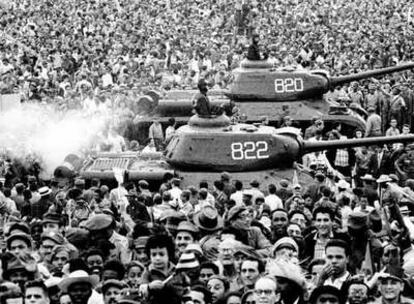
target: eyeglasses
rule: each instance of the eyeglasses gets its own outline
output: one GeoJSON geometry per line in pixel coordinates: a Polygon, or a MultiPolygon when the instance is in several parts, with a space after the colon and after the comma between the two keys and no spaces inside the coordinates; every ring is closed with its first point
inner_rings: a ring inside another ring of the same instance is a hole
{"type": "Polygon", "coordinates": [[[266,296],[271,296],[274,292],[274,290],[266,289],[255,289],[254,291],[257,295],[261,296],[260,295],[264,294],[266,296]]]}

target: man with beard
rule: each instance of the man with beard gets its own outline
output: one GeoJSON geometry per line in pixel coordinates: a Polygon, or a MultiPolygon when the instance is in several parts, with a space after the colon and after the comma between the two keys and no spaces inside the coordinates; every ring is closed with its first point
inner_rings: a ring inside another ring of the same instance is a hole
{"type": "Polygon", "coordinates": [[[347,293],[347,304],[367,304],[369,299],[368,296],[369,291],[369,287],[364,282],[360,280],[353,279],[348,282],[347,293]]]}
{"type": "Polygon", "coordinates": [[[335,287],[341,289],[344,283],[351,278],[351,276],[347,269],[348,258],[349,254],[349,248],[348,244],[344,241],[339,239],[331,239],[327,244],[325,249],[326,253],[326,257],[327,263],[321,272],[318,284],[319,286],[323,285],[327,285],[335,287]]]}
{"type": "Polygon", "coordinates": [[[269,241],[263,234],[258,227],[251,226],[252,217],[246,207],[242,206],[233,206],[229,211],[228,215],[228,219],[230,226],[236,228],[241,234],[241,242],[257,250],[257,253],[264,257],[270,256],[271,246],[272,246],[269,241]]]}
{"type": "Polygon", "coordinates": [[[277,209],[272,212],[271,216],[272,220],[272,241],[273,243],[280,239],[281,238],[287,236],[288,216],[288,212],[284,209],[277,209]]]}
{"type": "Polygon", "coordinates": [[[126,284],[121,281],[113,279],[111,279],[105,281],[102,286],[102,291],[104,302],[104,304],[117,304],[121,297],[121,292],[126,286],[126,284]]]}
{"type": "Polygon", "coordinates": [[[180,222],[177,228],[177,233],[175,239],[175,241],[177,249],[177,255],[181,255],[184,251],[186,248],[188,244],[193,243],[196,241],[196,236],[198,232],[198,228],[192,224],[193,223],[186,221],[182,221],[184,222],[180,222]]]}

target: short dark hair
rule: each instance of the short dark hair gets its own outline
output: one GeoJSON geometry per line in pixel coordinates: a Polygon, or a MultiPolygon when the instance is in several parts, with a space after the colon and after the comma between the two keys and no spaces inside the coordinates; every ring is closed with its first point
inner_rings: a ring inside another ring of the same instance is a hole
{"type": "Polygon", "coordinates": [[[349,256],[350,250],[348,243],[341,239],[330,239],[326,245],[325,250],[326,252],[329,247],[339,247],[344,249],[346,257],[347,256],[349,256]]]}
{"type": "Polygon", "coordinates": [[[214,185],[218,190],[223,191],[224,189],[224,183],[222,181],[218,180],[216,180],[215,182],[214,180],[214,185]]]}
{"type": "Polygon", "coordinates": [[[169,258],[170,262],[174,260],[175,248],[174,242],[170,236],[165,234],[157,234],[150,237],[147,242],[145,250],[149,258],[150,256],[150,251],[151,249],[160,248],[166,248],[168,253],[169,258]]]}
{"type": "Polygon", "coordinates": [[[290,221],[295,214],[299,214],[303,215],[306,221],[308,221],[308,220],[304,212],[300,210],[292,210],[294,211],[290,212],[288,216],[289,220],[290,221]]]}
{"type": "Polygon", "coordinates": [[[235,188],[238,192],[239,191],[243,189],[243,183],[239,180],[235,180],[234,183],[235,188]]]}
{"type": "Polygon", "coordinates": [[[287,217],[288,215],[288,214],[287,210],[286,210],[282,208],[278,208],[276,209],[271,212],[271,216],[273,217],[273,214],[278,211],[280,211],[286,213],[287,217]]]}
{"type": "Polygon", "coordinates": [[[312,272],[313,265],[314,266],[319,265],[323,265],[326,264],[326,260],[321,258],[316,258],[318,259],[313,259],[308,266],[308,272],[312,272]]]}
{"type": "Polygon", "coordinates": [[[212,262],[208,261],[201,263],[200,268],[200,272],[203,269],[212,269],[213,273],[216,275],[220,274],[219,273],[219,269],[217,265],[212,262]]]}
{"type": "Polygon", "coordinates": [[[46,297],[50,296],[48,294],[48,289],[43,281],[39,279],[35,280],[29,281],[25,283],[25,290],[26,292],[28,288],[38,288],[42,289],[44,293],[46,296],[46,297]]]}
{"type": "Polygon", "coordinates": [[[334,213],[330,208],[326,207],[317,207],[313,212],[313,219],[316,219],[317,214],[321,213],[324,214],[329,214],[330,219],[333,221],[335,217],[334,213]]]}
{"type": "Polygon", "coordinates": [[[276,185],[272,184],[269,184],[268,186],[268,190],[270,194],[275,194],[277,190],[276,185]]]}
{"type": "Polygon", "coordinates": [[[106,270],[112,270],[116,272],[117,274],[117,278],[118,280],[122,280],[124,278],[125,274],[125,268],[123,264],[120,261],[116,260],[110,260],[105,263],[103,268],[103,272],[106,270]]]}
{"type": "Polygon", "coordinates": [[[240,268],[242,267],[243,263],[247,261],[256,262],[258,263],[258,269],[259,273],[263,273],[265,270],[265,265],[262,260],[251,257],[247,257],[247,258],[243,260],[240,266],[240,268]]]}
{"type": "Polygon", "coordinates": [[[212,295],[211,293],[205,286],[201,285],[196,285],[191,288],[192,291],[195,291],[203,293],[204,297],[204,302],[207,303],[212,303],[212,295]]]}
{"type": "Polygon", "coordinates": [[[89,250],[85,253],[84,257],[85,261],[89,258],[88,257],[92,256],[97,255],[101,256],[104,261],[105,259],[105,255],[100,249],[96,248],[93,248],[89,250]]]}

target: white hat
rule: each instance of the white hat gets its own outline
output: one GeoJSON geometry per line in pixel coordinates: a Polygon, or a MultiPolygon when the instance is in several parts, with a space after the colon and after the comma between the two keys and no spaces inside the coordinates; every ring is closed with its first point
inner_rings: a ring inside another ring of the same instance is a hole
{"type": "Polygon", "coordinates": [[[60,288],[62,292],[67,293],[70,286],[75,283],[87,283],[91,284],[91,288],[95,287],[98,283],[98,280],[93,276],[89,276],[87,272],[82,270],[77,270],[75,271],[70,273],[68,277],[64,278],[59,284],[59,288],[60,288]]]}
{"type": "Polygon", "coordinates": [[[40,188],[39,187],[38,191],[40,195],[40,196],[44,196],[48,195],[52,193],[52,191],[49,187],[45,186],[40,188]]]}

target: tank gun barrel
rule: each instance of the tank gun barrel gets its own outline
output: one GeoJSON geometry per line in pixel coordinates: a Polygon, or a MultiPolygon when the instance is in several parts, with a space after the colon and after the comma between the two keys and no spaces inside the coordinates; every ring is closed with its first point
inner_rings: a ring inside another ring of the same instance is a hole
{"type": "Polygon", "coordinates": [[[348,83],[352,81],[356,81],[361,79],[365,79],[376,76],[393,73],[396,72],[405,70],[412,69],[414,68],[414,62],[409,62],[403,64],[394,66],[377,69],[349,75],[334,77],[330,78],[329,84],[331,88],[341,84],[348,83]]]}
{"type": "Polygon", "coordinates": [[[340,149],[354,147],[362,146],[379,145],[397,143],[403,143],[414,142],[414,134],[409,135],[404,135],[388,137],[373,137],[357,139],[334,140],[326,141],[315,141],[317,142],[309,141],[303,141],[303,154],[320,151],[332,149],[340,149]]]}

